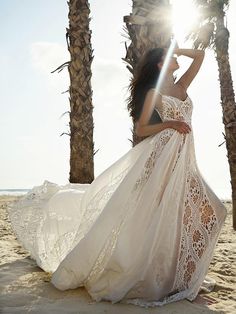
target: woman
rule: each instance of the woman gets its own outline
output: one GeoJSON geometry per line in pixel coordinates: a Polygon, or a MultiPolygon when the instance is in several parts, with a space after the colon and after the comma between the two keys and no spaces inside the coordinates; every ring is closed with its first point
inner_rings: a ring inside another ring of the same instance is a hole
{"type": "Polygon", "coordinates": [[[192,102],[187,93],[187,89],[200,68],[204,55],[203,51],[187,49],[175,49],[176,55],[184,55],[194,59],[189,68],[176,83],[172,75],[179,66],[175,57],[171,56],[170,61],[166,67],[168,55],[167,50],[155,48],[147,52],[142,59],[134,78],[130,84],[131,94],[128,105],[131,115],[135,121],[137,135],[146,137],[102,173],[90,184],[69,184],[62,186],[45,181],[43,185],[35,187],[20,200],[9,208],[10,219],[18,239],[36,261],[39,267],[52,274],[51,283],[60,290],[74,289],[81,286],[85,287],[95,301],[108,300],[112,302],[130,303],[142,306],[158,306],[183,299],[191,301],[195,300],[200,289],[210,283],[206,276],[216,243],[227,213],[226,208],[204,180],[197,166],[194,148],[193,133],[191,127],[192,102]]]}

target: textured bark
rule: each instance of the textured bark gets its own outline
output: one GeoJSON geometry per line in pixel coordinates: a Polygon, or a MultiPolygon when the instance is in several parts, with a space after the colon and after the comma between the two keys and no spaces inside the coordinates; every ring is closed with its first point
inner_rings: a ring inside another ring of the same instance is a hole
{"type": "MultiPolygon", "coordinates": [[[[132,13],[128,16],[124,16],[124,21],[126,24],[126,29],[128,36],[131,42],[128,48],[126,45],[126,56],[123,60],[128,63],[127,67],[131,74],[134,74],[140,58],[148,49],[159,47],[168,47],[170,44],[172,32],[171,33],[170,13],[171,7],[168,0],[133,0],[132,13]]],[[[134,126],[134,122],[133,120],[132,138],[132,145],[134,146],[147,137],[140,137],[135,134],[134,126]]]]}
{"type": "Polygon", "coordinates": [[[232,78],[228,52],[228,41],[229,35],[227,30],[224,26],[223,20],[223,16],[218,18],[216,33],[217,35],[215,44],[216,58],[218,66],[219,76],[221,95],[221,102],[223,114],[223,121],[225,128],[225,139],[230,172],[231,177],[232,199],[233,227],[236,231],[236,110],[235,97],[232,78]]]}
{"type": "Polygon", "coordinates": [[[221,101],[223,116],[223,121],[225,129],[225,139],[230,172],[231,177],[232,197],[233,227],[236,231],[236,108],[234,91],[228,52],[229,36],[229,32],[225,24],[225,10],[228,8],[229,2],[228,0],[214,1],[208,1],[196,0],[198,7],[202,13],[202,17],[200,18],[198,28],[192,31],[189,37],[194,39],[194,48],[212,48],[214,49],[218,66],[220,86],[221,96],[221,101]]]}
{"type": "Polygon", "coordinates": [[[94,159],[93,161],[94,152],[93,131],[94,125],[92,111],[93,113],[91,79],[91,64],[93,59],[91,45],[91,32],[89,28],[89,24],[90,20],[89,16],[90,12],[89,4],[87,0],[68,0],[69,12],[68,16],[69,20],[69,27],[67,30],[67,43],[71,58],[68,68],[70,77],[70,86],[69,90],[70,96],[70,172],[69,182],[73,183],[91,183],[94,179],[94,159]]]}

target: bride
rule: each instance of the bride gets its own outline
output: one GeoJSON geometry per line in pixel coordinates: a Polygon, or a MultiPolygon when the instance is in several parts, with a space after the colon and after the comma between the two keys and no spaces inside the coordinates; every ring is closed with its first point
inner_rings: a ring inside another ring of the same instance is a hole
{"type": "Polygon", "coordinates": [[[204,51],[177,48],[173,51],[157,48],[149,50],[142,58],[135,75],[129,86],[131,91],[128,108],[135,122],[136,134],[145,138],[103,172],[90,184],[67,184],[61,186],[45,180],[42,185],[33,187],[26,195],[9,206],[8,211],[13,229],[19,241],[30,253],[31,258],[45,271],[51,273],[51,283],[59,290],[73,289],[84,286],[95,301],[108,300],[112,302],[130,303],[141,306],[158,306],[183,299],[191,301],[195,300],[201,288],[214,285],[214,280],[206,276],[222,226],[227,214],[226,208],[204,179],[198,167],[195,154],[193,132],[191,123],[193,104],[187,93],[187,89],[198,72],[204,58],[204,51]],[[173,74],[179,67],[176,56],[192,57],[192,64],[176,83],[173,74]]]}

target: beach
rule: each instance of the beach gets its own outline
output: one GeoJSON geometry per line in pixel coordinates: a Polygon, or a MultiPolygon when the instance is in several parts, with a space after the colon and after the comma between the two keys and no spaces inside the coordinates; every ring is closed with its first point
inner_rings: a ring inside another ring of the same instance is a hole
{"type": "MultiPolygon", "coordinates": [[[[8,203],[22,196],[12,196],[2,195],[0,198],[0,314],[27,313],[67,313],[134,313],[138,314],[145,313],[191,314],[200,313],[236,313],[236,232],[232,227],[232,204],[229,202],[225,202],[228,214],[217,244],[215,248],[214,255],[209,268],[208,275],[216,280],[216,284],[212,292],[206,294],[217,302],[210,305],[197,304],[192,303],[187,300],[183,300],[160,307],[146,309],[130,304],[112,304],[107,301],[95,302],[83,287],[71,290],[63,291],[57,290],[50,282],[50,275],[37,266],[36,262],[30,258],[30,254],[20,245],[12,230],[7,211],[8,203]]],[[[201,294],[207,293],[201,290],[201,294]]]]}

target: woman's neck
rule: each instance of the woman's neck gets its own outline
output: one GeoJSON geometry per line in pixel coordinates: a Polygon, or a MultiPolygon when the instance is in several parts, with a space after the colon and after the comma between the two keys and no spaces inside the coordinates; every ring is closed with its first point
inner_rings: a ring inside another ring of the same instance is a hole
{"type": "Polygon", "coordinates": [[[162,88],[165,89],[169,89],[173,88],[175,84],[174,80],[173,73],[167,73],[164,78],[163,81],[162,88]]]}

